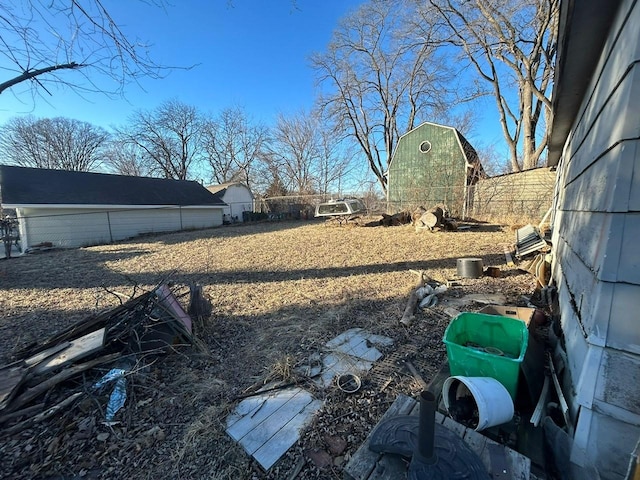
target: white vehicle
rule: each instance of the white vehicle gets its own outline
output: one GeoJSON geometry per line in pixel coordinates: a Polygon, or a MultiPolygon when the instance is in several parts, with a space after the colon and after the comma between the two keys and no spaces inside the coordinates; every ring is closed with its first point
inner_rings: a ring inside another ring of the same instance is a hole
{"type": "Polygon", "coordinates": [[[318,204],[315,211],[315,217],[348,217],[360,215],[366,212],[366,207],[360,199],[352,198],[347,199],[340,199],[318,204]]]}

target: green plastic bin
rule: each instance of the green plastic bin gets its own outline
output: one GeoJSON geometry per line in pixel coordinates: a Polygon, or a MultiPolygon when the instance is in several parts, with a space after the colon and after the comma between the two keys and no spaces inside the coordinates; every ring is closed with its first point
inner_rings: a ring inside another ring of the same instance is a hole
{"type": "Polygon", "coordinates": [[[522,320],[501,316],[464,312],[455,317],[446,329],[443,340],[446,347],[451,376],[479,377],[490,377],[496,379],[507,389],[514,400],[517,390],[520,366],[524,358],[528,342],[528,330],[526,324],[522,320]]]}

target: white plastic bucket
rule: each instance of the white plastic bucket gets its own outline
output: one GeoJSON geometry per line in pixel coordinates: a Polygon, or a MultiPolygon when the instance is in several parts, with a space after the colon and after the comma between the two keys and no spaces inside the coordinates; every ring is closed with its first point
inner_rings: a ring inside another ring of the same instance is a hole
{"type": "Polygon", "coordinates": [[[499,425],[510,421],[514,414],[514,405],[508,390],[498,381],[489,377],[474,377],[454,376],[448,378],[444,383],[442,393],[445,407],[453,419],[459,421],[456,417],[458,412],[456,402],[465,397],[472,396],[477,410],[478,423],[474,430],[480,431],[492,426],[499,425]]]}

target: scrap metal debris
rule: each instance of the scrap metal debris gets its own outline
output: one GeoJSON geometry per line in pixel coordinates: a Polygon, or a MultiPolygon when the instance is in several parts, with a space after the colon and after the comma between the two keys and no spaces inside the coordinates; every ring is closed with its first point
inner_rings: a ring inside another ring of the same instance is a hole
{"type": "Polygon", "coordinates": [[[63,408],[69,407],[89,391],[98,391],[104,386],[115,382],[106,411],[105,422],[111,422],[126,401],[127,375],[131,375],[134,365],[140,367],[157,355],[166,353],[181,345],[192,345],[194,340],[192,321],[181,305],[170,287],[166,285],[160,285],[155,289],[130,300],[117,307],[89,317],[72,325],[48,339],[26,347],[17,355],[18,361],[0,368],[0,433],[12,433],[44,419],[63,408]],[[62,390],[62,383],[76,377],[86,376],[99,378],[92,388],[75,387],[77,391],[70,393],[62,390]],[[96,377],[99,371],[110,365],[109,373],[96,377]],[[52,406],[52,398],[59,399],[63,400],[52,406]]]}
{"type": "Polygon", "coordinates": [[[418,308],[423,310],[435,306],[438,301],[437,295],[441,294],[447,291],[448,287],[431,279],[423,272],[411,271],[420,275],[420,280],[417,286],[412,292],[407,302],[406,307],[400,320],[400,323],[406,326],[410,326],[414,319],[414,314],[418,308]]]}

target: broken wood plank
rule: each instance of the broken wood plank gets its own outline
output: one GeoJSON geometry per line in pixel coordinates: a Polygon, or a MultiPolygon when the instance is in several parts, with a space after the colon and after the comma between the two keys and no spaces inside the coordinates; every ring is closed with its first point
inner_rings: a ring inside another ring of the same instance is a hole
{"type": "Polygon", "coordinates": [[[67,348],[71,344],[66,341],[45,350],[25,360],[25,364],[30,367],[36,365],[47,358],[67,348]]]}
{"type": "Polygon", "coordinates": [[[37,344],[33,344],[21,350],[17,355],[27,357],[32,356],[54,346],[58,345],[63,342],[78,338],[105,326],[110,319],[117,317],[123,313],[133,310],[136,306],[149,300],[154,292],[147,292],[139,296],[130,300],[123,304],[113,308],[88,317],[77,322],[44,341],[37,344]]]}
{"type": "Polygon", "coordinates": [[[121,357],[121,353],[114,353],[91,360],[85,363],[71,366],[62,371],[39,384],[27,390],[13,400],[7,408],[8,411],[15,411],[56,385],[82,372],[99,365],[111,362],[121,357]]]}
{"type": "MultiPolygon", "coordinates": [[[[97,352],[103,348],[103,342],[105,334],[105,328],[100,329],[89,333],[79,338],[71,340],[68,344],[67,348],[56,355],[49,356],[34,366],[32,373],[36,375],[42,375],[52,370],[69,364],[93,354],[97,352]]],[[[35,357],[31,357],[28,361],[33,359],[35,357]]]]}
{"type": "Polygon", "coordinates": [[[504,252],[507,266],[512,267],[516,266],[515,265],[515,264],[512,257],[511,250],[511,246],[505,244],[504,248],[504,252]]]}
{"type": "Polygon", "coordinates": [[[0,411],[4,409],[11,401],[18,390],[18,388],[24,381],[28,372],[27,367],[21,362],[0,369],[0,411]]]}
{"type": "Polygon", "coordinates": [[[38,423],[54,415],[60,411],[68,407],[80,397],[84,392],[76,392],[45,411],[35,416],[17,424],[2,430],[2,434],[7,435],[19,432],[27,428],[36,423],[38,423]]]}

